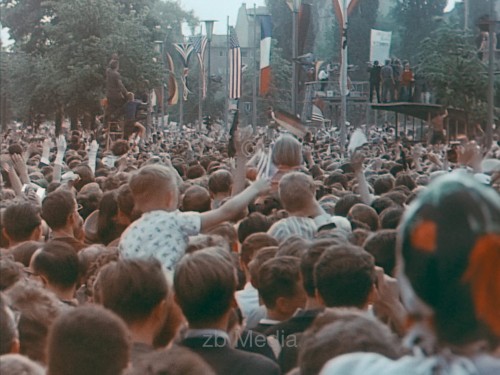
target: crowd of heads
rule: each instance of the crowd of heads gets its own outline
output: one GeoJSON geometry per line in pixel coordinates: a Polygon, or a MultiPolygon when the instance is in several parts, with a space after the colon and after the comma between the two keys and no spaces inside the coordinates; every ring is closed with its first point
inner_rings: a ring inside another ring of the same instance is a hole
{"type": "MultiPolygon", "coordinates": [[[[470,142],[459,147],[457,160],[449,160],[446,146],[425,146],[399,142],[392,129],[364,128],[367,143],[348,155],[339,145],[332,131],[321,130],[303,139],[271,130],[256,133],[251,156],[238,149],[235,158],[227,157],[229,135],[216,125],[209,132],[187,129],[155,133],[139,150],[117,140],[109,149],[92,141],[86,131],[67,132],[51,143],[52,131],[42,126],[46,141],[34,140],[26,129],[7,133],[2,139],[2,168],[0,258],[0,373],[5,374],[280,374],[333,374],[410,373],[417,368],[432,368],[435,374],[466,361],[479,375],[500,372],[500,166],[500,146],[496,143],[487,151],[470,142]]],[[[250,141],[237,138],[236,147],[250,141]]]]}

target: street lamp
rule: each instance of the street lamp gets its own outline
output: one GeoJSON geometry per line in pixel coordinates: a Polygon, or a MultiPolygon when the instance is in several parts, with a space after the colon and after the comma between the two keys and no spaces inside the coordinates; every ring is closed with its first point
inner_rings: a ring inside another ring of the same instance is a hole
{"type": "Polygon", "coordinates": [[[292,105],[292,114],[295,116],[297,113],[297,106],[298,84],[298,69],[297,65],[296,60],[298,56],[298,16],[301,4],[301,0],[293,0],[293,4],[292,31],[292,91],[291,95],[292,105]]]}
{"type": "Polygon", "coordinates": [[[213,31],[214,23],[218,21],[215,20],[204,20],[207,40],[208,50],[208,72],[207,93],[210,92],[211,81],[210,76],[211,78],[211,44],[213,37],[213,31]]]}
{"type": "Polygon", "coordinates": [[[165,103],[164,94],[164,63],[163,52],[164,42],[162,41],[158,41],[158,40],[154,42],[155,44],[155,50],[160,54],[161,68],[161,93],[160,114],[161,114],[160,125],[161,130],[163,131],[164,127],[164,101],[165,103]]]}

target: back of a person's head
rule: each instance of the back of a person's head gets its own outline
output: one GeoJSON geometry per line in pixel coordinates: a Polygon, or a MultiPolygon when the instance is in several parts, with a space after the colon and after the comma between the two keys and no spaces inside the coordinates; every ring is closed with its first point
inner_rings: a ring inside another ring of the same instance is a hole
{"type": "Polygon", "coordinates": [[[279,298],[283,297],[288,299],[305,297],[302,289],[300,273],[300,259],[295,257],[287,256],[277,256],[268,260],[260,267],[258,277],[258,287],[259,295],[267,308],[274,308],[278,302],[279,298]]]}
{"type": "Polygon", "coordinates": [[[272,161],[274,165],[278,166],[283,165],[281,166],[294,167],[302,165],[302,145],[297,139],[290,135],[284,134],[279,137],[274,145],[272,152],[272,161]]]}
{"type": "Polygon", "coordinates": [[[0,355],[10,354],[18,349],[19,339],[19,335],[17,329],[14,313],[9,306],[6,298],[3,293],[0,293],[0,355]]]}
{"type": "Polygon", "coordinates": [[[191,180],[199,178],[205,175],[207,173],[206,172],[202,165],[196,164],[189,167],[186,172],[186,176],[188,180],[191,180]]]}
{"type": "Polygon", "coordinates": [[[337,183],[341,185],[345,189],[347,189],[348,185],[348,177],[343,174],[339,172],[332,172],[325,178],[324,182],[325,186],[331,186],[337,183]]]}
{"type": "Polygon", "coordinates": [[[179,261],[176,267],[174,277],[174,288],[176,299],[190,325],[203,325],[212,323],[217,321],[227,313],[231,307],[236,287],[236,278],[235,269],[231,261],[219,253],[213,251],[202,250],[186,255],[179,261]]]}
{"type": "Polygon", "coordinates": [[[333,311],[329,309],[322,315],[333,314],[326,319],[322,316],[318,317],[311,327],[305,332],[302,338],[299,354],[300,375],[315,375],[319,373],[324,365],[331,359],[344,354],[358,352],[377,353],[392,359],[398,359],[401,350],[399,344],[391,332],[389,328],[375,318],[359,311],[346,309],[346,310],[333,311]]]}
{"type": "Polygon", "coordinates": [[[143,167],[136,173],[132,175],[129,182],[129,186],[134,198],[134,201],[141,201],[147,201],[152,197],[157,196],[160,194],[164,194],[177,188],[177,181],[173,171],[169,168],[165,166],[157,164],[147,165],[143,167]]]}
{"type": "Polygon", "coordinates": [[[30,262],[32,256],[35,251],[43,246],[43,242],[33,241],[26,241],[21,243],[10,249],[10,253],[13,257],[15,261],[20,263],[27,267],[29,266],[30,262]]]}
{"type": "Polygon", "coordinates": [[[6,354],[0,356],[0,373],[4,375],[45,375],[45,370],[42,366],[26,357],[22,355],[18,354],[6,354]]]}
{"type": "Polygon", "coordinates": [[[315,292],[314,269],[316,264],[320,257],[327,248],[338,244],[338,242],[333,239],[326,238],[324,239],[318,239],[314,241],[301,257],[300,268],[304,289],[309,297],[315,297],[315,292]]]}
{"type": "Polygon", "coordinates": [[[141,322],[150,317],[155,308],[161,303],[166,300],[168,292],[168,284],[159,261],[153,258],[148,259],[126,259],[108,264],[101,269],[96,282],[99,284],[98,288],[100,295],[99,301],[103,306],[112,311],[122,318],[128,324],[141,322]]]}
{"type": "Polygon", "coordinates": [[[206,375],[215,375],[214,370],[196,353],[181,346],[175,345],[166,350],[158,351],[142,356],[138,364],[126,375],[197,375],[201,374],[206,375]]]}
{"type": "Polygon", "coordinates": [[[393,189],[393,190],[389,192],[384,194],[383,197],[385,197],[391,199],[395,204],[401,206],[402,208],[405,203],[407,198],[405,194],[403,192],[399,191],[393,189]]]}
{"type": "Polygon", "coordinates": [[[305,253],[311,244],[311,241],[305,239],[298,235],[292,235],[280,243],[276,256],[293,256],[299,258],[305,253]]]}
{"type": "Polygon", "coordinates": [[[249,236],[243,241],[240,252],[240,258],[243,264],[248,265],[252,259],[253,259],[254,255],[258,253],[260,249],[270,246],[278,246],[278,242],[272,237],[266,233],[254,233],[249,236]]]}
{"type": "Polygon", "coordinates": [[[182,199],[182,211],[187,212],[189,211],[200,212],[200,213],[209,211],[211,207],[211,199],[208,190],[201,186],[197,185],[193,185],[186,190],[182,199]]]}
{"type": "Polygon", "coordinates": [[[262,248],[255,254],[253,258],[248,265],[251,278],[251,284],[257,289],[259,284],[259,279],[260,269],[263,264],[270,259],[275,257],[279,246],[268,246],[262,248]]]}
{"type": "Polygon", "coordinates": [[[17,264],[11,255],[3,254],[0,253],[0,291],[5,291],[16,283],[24,277],[24,272],[22,267],[18,262],[17,264]]]}
{"type": "Polygon", "coordinates": [[[215,235],[220,236],[226,241],[228,245],[230,250],[236,252],[238,249],[238,243],[237,234],[236,230],[232,224],[228,222],[223,222],[212,228],[208,233],[210,235],[215,235]]]}
{"type": "Polygon", "coordinates": [[[208,181],[208,188],[211,194],[227,193],[231,193],[231,189],[233,184],[233,179],[232,175],[228,170],[220,169],[210,174],[208,181]]]}
{"type": "Polygon", "coordinates": [[[362,203],[362,202],[361,198],[357,195],[351,194],[349,194],[344,196],[337,201],[335,205],[334,211],[335,215],[340,216],[347,217],[348,213],[352,206],[356,205],[354,204],[362,203]]]}
{"type": "Polygon", "coordinates": [[[315,192],[316,188],[314,182],[310,176],[300,172],[292,172],[284,175],[281,179],[279,185],[279,194],[282,205],[287,211],[292,212],[297,211],[306,207],[315,199],[315,192]]]}
{"type": "Polygon", "coordinates": [[[356,246],[363,246],[364,243],[368,236],[372,233],[369,229],[369,228],[364,229],[360,228],[358,228],[354,230],[349,234],[348,239],[350,243],[356,246]]]}
{"type": "Polygon", "coordinates": [[[49,335],[48,352],[48,375],[86,375],[90,374],[111,375],[120,375],[128,365],[130,347],[129,336],[126,326],[120,318],[110,311],[98,306],[85,306],[73,309],[59,317],[55,322],[49,335]]]}
{"type": "Polygon", "coordinates": [[[48,333],[54,321],[64,310],[65,306],[57,299],[56,295],[45,289],[38,283],[31,281],[26,282],[18,282],[13,287],[8,290],[7,295],[10,299],[12,308],[16,310],[19,314],[18,326],[20,346],[20,353],[37,362],[45,363],[46,359],[46,350],[48,333]]]}
{"type": "Polygon", "coordinates": [[[53,240],[46,243],[33,257],[31,263],[34,272],[40,276],[45,277],[50,284],[66,289],[76,286],[79,275],[79,262],[78,257],[74,250],[69,244],[55,240],[53,240]]]}
{"type": "Polygon", "coordinates": [[[56,230],[65,226],[70,215],[74,212],[76,204],[74,195],[68,190],[60,189],[48,194],[42,202],[42,217],[47,223],[51,229],[56,230]]]}
{"type": "Polygon", "coordinates": [[[403,208],[397,206],[394,207],[390,207],[381,212],[379,217],[380,219],[380,224],[382,229],[395,229],[398,227],[404,212],[403,208]]]}
{"type": "Polygon", "coordinates": [[[238,239],[241,244],[251,235],[257,233],[265,233],[270,228],[271,224],[270,220],[264,215],[259,212],[252,212],[252,213],[239,222],[238,229],[238,239]]]}
{"type": "Polygon", "coordinates": [[[386,174],[380,176],[376,178],[373,184],[374,191],[375,195],[379,196],[392,190],[394,186],[395,181],[394,177],[390,174],[386,174]]]}
{"type": "Polygon", "coordinates": [[[347,216],[350,221],[356,220],[367,225],[370,231],[374,231],[378,230],[380,225],[379,222],[379,218],[377,212],[371,207],[367,205],[362,203],[358,203],[351,207],[349,211],[347,216]]]}
{"type": "Polygon", "coordinates": [[[353,307],[364,308],[368,302],[368,298],[372,290],[376,278],[374,260],[372,256],[360,247],[349,245],[341,245],[331,247],[325,250],[316,264],[314,271],[314,276],[316,288],[319,295],[327,307],[353,307]]]}
{"type": "Polygon", "coordinates": [[[399,173],[396,178],[395,181],[395,187],[401,186],[405,186],[406,187],[411,191],[416,187],[416,184],[414,180],[409,173],[399,173]]]}
{"type": "Polygon", "coordinates": [[[376,212],[380,215],[381,212],[387,208],[397,205],[394,201],[389,198],[384,196],[385,197],[378,197],[374,199],[371,203],[371,207],[374,208],[376,212]]]}
{"type": "Polygon", "coordinates": [[[394,274],[396,263],[396,244],[397,230],[388,229],[386,230],[381,230],[372,234],[368,237],[362,247],[375,258],[375,265],[383,268],[386,275],[394,276],[394,274]]]}
{"type": "Polygon", "coordinates": [[[41,223],[40,211],[38,207],[28,202],[21,202],[8,206],[1,215],[2,221],[1,225],[5,233],[12,241],[18,242],[27,241],[31,239],[37,240],[37,238],[31,238],[35,230],[40,227],[41,223]]]}

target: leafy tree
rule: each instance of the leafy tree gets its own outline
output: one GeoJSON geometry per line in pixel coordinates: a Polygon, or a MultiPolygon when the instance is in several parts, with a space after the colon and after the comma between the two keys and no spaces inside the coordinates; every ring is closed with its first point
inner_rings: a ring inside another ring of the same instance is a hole
{"type": "Polygon", "coordinates": [[[420,41],[428,37],[437,26],[436,17],[442,17],[444,9],[446,5],[447,0],[396,0],[391,12],[393,18],[396,23],[396,36],[395,40],[400,42],[394,45],[395,54],[405,59],[411,59],[418,54],[418,48],[420,41]]]}
{"type": "Polygon", "coordinates": [[[434,89],[438,101],[444,105],[464,109],[467,119],[477,121],[485,118],[486,98],[488,79],[486,66],[478,59],[472,35],[455,26],[443,24],[440,28],[431,33],[430,37],[423,40],[419,48],[419,62],[418,71],[434,89]]]}

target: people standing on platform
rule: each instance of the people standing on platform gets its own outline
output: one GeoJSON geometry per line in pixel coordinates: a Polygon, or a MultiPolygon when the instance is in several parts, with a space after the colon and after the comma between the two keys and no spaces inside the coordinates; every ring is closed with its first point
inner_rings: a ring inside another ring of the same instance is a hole
{"type": "Polygon", "coordinates": [[[390,102],[394,101],[394,84],[395,86],[394,78],[393,69],[391,65],[390,66],[391,61],[387,59],[384,66],[381,69],[381,75],[380,73],[382,84],[382,101],[387,104],[388,100],[387,97],[390,96],[390,102]]]}
{"type": "Polygon", "coordinates": [[[401,85],[400,101],[403,101],[408,102],[412,101],[412,93],[413,85],[415,80],[413,71],[412,71],[409,63],[405,63],[404,70],[402,74],[401,85]]]}
{"type": "Polygon", "coordinates": [[[329,78],[329,74],[328,71],[323,68],[320,71],[318,74],[318,78],[321,83],[321,86],[320,91],[325,91],[326,88],[328,83],[329,78]]]}
{"type": "Polygon", "coordinates": [[[127,140],[134,134],[136,134],[136,137],[134,141],[135,145],[139,143],[141,139],[144,139],[145,132],[145,128],[140,122],[136,121],[136,117],[138,106],[148,104],[135,99],[134,93],[128,92],[126,96],[127,97],[127,101],[123,107],[125,124],[124,122],[124,139],[127,140]]]}
{"type": "Polygon", "coordinates": [[[432,131],[432,135],[430,140],[430,144],[435,145],[442,144],[446,144],[446,138],[444,132],[444,120],[448,115],[447,109],[444,109],[434,117],[431,119],[432,131]]]}
{"type": "Polygon", "coordinates": [[[381,68],[378,61],[376,59],[373,64],[373,66],[369,67],[369,74],[370,72],[369,83],[370,90],[369,99],[370,103],[373,102],[373,91],[375,91],[377,99],[377,102],[380,103],[381,101],[380,95],[381,73],[381,68]]]}
{"type": "Polygon", "coordinates": [[[398,59],[394,59],[394,64],[392,64],[394,83],[394,97],[392,101],[400,101],[400,95],[402,76],[403,67],[401,65],[401,61],[398,59]]]}

